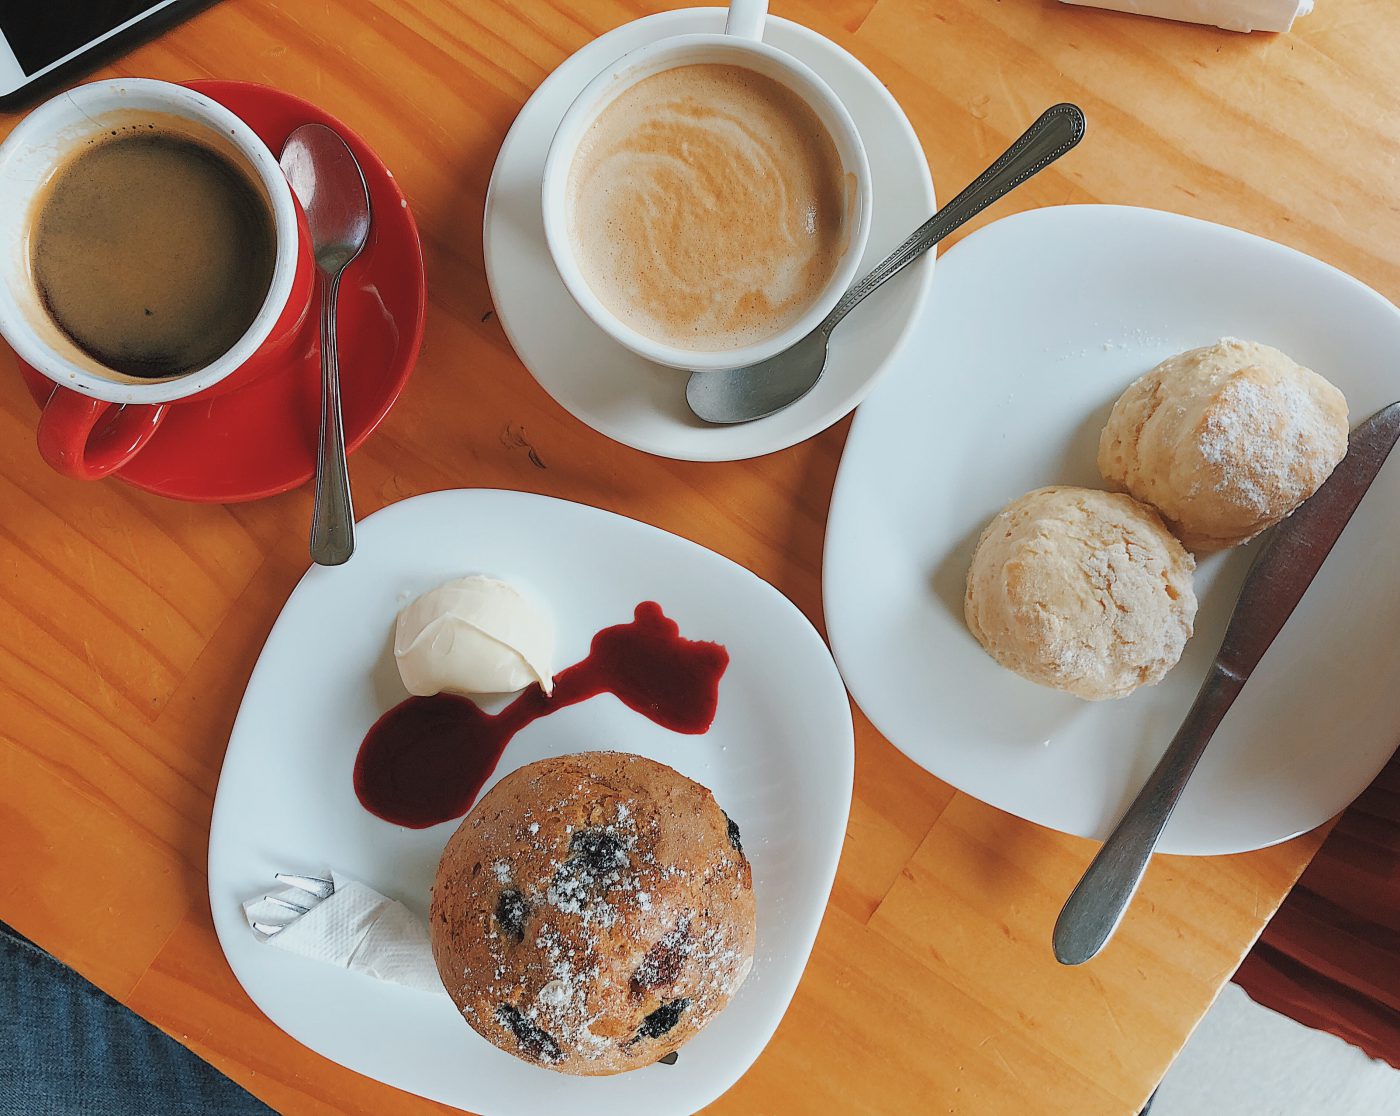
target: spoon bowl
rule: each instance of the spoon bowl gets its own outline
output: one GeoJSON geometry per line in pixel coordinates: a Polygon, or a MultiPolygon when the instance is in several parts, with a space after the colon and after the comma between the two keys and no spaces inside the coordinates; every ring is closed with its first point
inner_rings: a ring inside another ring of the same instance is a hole
{"type": "Polygon", "coordinates": [[[300,126],[292,132],[283,148],[279,163],[307,217],[316,263],[320,270],[332,274],[342,269],[358,255],[368,238],[371,219],[369,195],[362,171],[353,153],[337,133],[325,125],[313,123],[300,126]]]}
{"type": "Polygon", "coordinates": [[[819,328],[813,331],[792,347],[766,360],[737,369],[696,372],[688,378],[686,390],[687,402],[692,411],[709,423],[720,425],[748,422],[771,415],[794,403],[814,387],[821,375],[827,359],[829,332],[819,328]]]}

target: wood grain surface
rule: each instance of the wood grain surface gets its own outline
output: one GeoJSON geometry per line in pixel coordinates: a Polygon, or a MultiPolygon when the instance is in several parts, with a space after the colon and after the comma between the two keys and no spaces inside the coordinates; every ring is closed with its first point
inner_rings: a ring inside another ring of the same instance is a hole
{"type": "MultiPolygon", "coordinates": [[[[287,1114],[448,1112],[342,1069],[283,1036],[246,998],[223,961],[210,923],[205,880],[207,834],[219,767],[244,683],[277,612],[305,566],[310,489],[247,506],[194,506],[157,499],[113,482],[83,484],[50,473],[33,447],[35,407],[0,356],[0,916],[287,1114]]],[[[1092,966],[1066,971],[1051,959],[1049,928],[1093,847],[1007,816],[956,792],[908,762],[857,714],[857,777],[848,837],[832,902],[804,980],[774,1042],[714,1113],[1135,1114],[1318,844],[1319,833],[1258,853],[1219,859],[1159,858],[1118,938],[1092,966]]],[[[351,465],[359,514],[440,487],[493,486],[547,493],[636,516],[723,552],[776,584],[819,626],[822,529],[847,422],[791,450],[749,463],[691,464],[653,458],[613,444],[562,412],[521,367],[490,312],[480,235],[484,195],[496,150],[525,98],[569,54],[602,32],[658,8],[652,0],[226,0],[105,71],[178,80],[211,75],[270,83],[314,100],[361,132],[397,174],[423,230],[430,292],[425,348],[407,393],[351,465]]],[[[1078,150],[973,224],[1036,206],[1096,200],[1159,207],[1235,225],[1280,240],[1349,271],[1391,297],[1400,292],[1400,89],[1400,10],[1389,0],[1326,0],[1288,36],[1249,36],[1062,6],[1052,0],[773,0],[774,11],[822,31],[867,63],[907,109],[944,196],[951,196],[1050,103],[1070,98],[1086,108],[1091,134],[1078,150]]]]}

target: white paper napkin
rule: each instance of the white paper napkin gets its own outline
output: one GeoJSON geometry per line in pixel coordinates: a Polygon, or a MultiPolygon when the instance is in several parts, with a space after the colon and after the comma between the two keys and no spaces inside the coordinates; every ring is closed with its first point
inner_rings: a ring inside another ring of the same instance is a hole
{"type": "Polygon", "coordinates": [[[1310,13],[1313,7],[1313,0],[1062,0],[1066,3],[1134,13],[1184,21],[1216,25],[1227,30],[1246,32],[1256,30],[1281,32],[1289,30],[1295,18],[1310,13]]]}
{"type": "Polygon", "coordinates": [[[285,886],[264,893],[310,908],[304,915],[259,896],[242,904],[251,929],[254,921],[284,927],[274,935],[253,932],[269,946],[429,993],[445,994],[433,960],[428,932],[422,922],[405,906],[342,874],[333,871],[326,873],[335,883],[335,892],[323,901],[295,886],[285,886]]]}

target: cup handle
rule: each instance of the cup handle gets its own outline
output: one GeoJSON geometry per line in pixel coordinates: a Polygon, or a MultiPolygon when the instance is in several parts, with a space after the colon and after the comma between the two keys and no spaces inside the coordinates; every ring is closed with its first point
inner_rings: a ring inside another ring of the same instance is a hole
{"type": "Polygon", "coordinates": [[[756,41],[761,40],[768,7],[768,0],[731,0],[725,26],[725,34],[756,41]]]}
{"type": "Polygon", "coordinates": [[[155,433],[166,413],[167,405],[119,405],[86,396],[57,385],[44,406],[37,430],[38,449],[49,465],[66,476],[87,480],[101,479],[126,464],[141,450],[155,433]]]}

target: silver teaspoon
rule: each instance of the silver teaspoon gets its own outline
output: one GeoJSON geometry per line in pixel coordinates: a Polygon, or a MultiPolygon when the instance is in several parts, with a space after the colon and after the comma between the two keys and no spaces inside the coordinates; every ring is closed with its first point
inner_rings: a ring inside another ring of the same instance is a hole
{"type": "Polygon", "coordinates": [[[358,255],[367,240],[371,222],[370,201],[363,174],[354,155],[337,132],[321,124],[306,124],[292,131],[282,151],[279,163],[307,217],[316,265],[321,279],[322,404],[310,549],[311,558],[320,565],[337,565],[346,562],[354,551],[354,523],[341,410],[337,336],[337,304],[340,281],[346,266],[358,255]]]}
{"type": "Polygon", "coordinates": [[[685,393],[689,407],[702,420],[716,424],[735,424],[766,417],[796,402],[816,385],[824,370],[830,335],[840,321],[861,301],[982,210],[1071,150],[1085,134],[1085,118],[1079,107],[1064,102],[1050,108],[982,174],[910,236],[901,246],[851,287],[817,328],[790,348],[761,362],[736,369],[691,372],[685,393]]]}

